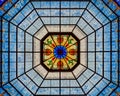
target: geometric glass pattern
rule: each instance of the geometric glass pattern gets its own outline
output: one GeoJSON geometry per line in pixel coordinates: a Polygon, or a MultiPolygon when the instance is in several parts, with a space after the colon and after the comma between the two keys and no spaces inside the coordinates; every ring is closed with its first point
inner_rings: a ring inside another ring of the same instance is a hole
{"type": "Polygon", "coordinates": [[[119,0],[5,0],[1,0],[0,3],[0,67],[0,96],[33,96],[40,95],[44,96],[48,95],[57,96],[63,95],[76,96],[120,96],[120,13],[119,0]],[[52,63],[47,63],[52,61],[48,58],[53,58],[52,63]],[[72,38],[71,42],[68,37],[72,38]],[[67,45],[71,44],[68,49],[67,45]],[[53,62],[56,58],[57,62],[53,62]],[[67,42],[63,43],[65,39],[67,42]],[[70,57],[72,59],[65,59],[70,57]],[[76,43],[72,42],[75,41],[76,43]]]}
{"type": "Polygon", "coordinates": [[[42,44],[40,45],[44,46],[42,48],[42,52],[43,52],[41,56],[43,60],[44,65],[49,69],[61,71],[64,70],[65,72],[65,70],[69,71],[68,70],[73,68],[77,63],[78,60],[79,62],[78,57],[78,49],[79,51],[78,43],[75,38],[71,35],[67,35],[64,33],[63,35],[59,34],[55,35],[55,34],[54,32],[52,36],[52,34],[48,36],[48,37],[44,39],[42,44]]]}

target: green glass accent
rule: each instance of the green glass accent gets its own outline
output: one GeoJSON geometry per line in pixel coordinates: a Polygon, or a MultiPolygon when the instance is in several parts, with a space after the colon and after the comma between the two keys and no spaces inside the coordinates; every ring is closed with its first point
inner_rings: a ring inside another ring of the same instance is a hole
{"type": "Polygon", "coordinates": [[[68,60],[68,64],[72,64],[73,66],[73,60],[68,60]]]}
{"type": "Polygon", "coordinates": [[[47,43],[48,45],[52,44],[52,40],[48,39],[47,38],[47,43]]]}
{"type": "Polygon", "coordinates": [[[49,60],[47,65],[52,65],[53,64],[52,60],[49,60]]]}
{"type": "Polygon", "coordinates": [[[68,44],[72,44],[73,39],[69,39],[68,42],[68,44]]]}

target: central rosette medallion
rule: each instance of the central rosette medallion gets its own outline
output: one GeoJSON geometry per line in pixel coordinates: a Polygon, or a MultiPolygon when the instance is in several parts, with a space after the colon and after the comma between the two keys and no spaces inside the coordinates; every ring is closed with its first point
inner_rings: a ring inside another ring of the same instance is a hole
{"type": "Polygon", "coordinates": [[[75,37],[71,34],[70,35],[68,34],[51,34],[47,36],[46,36],[42,43],[43,47],[42,45],[42,50],[43,52],[41,56],[42,58],[43,64],[48,70],[55,71],[67,71],[73,69],[76,65],[79,60],[78,59],[79,51],[78,42],[75,37]]]}

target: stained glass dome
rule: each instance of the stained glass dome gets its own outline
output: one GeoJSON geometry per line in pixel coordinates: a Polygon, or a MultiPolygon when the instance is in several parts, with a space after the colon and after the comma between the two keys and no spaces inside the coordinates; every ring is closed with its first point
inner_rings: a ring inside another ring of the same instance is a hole
{"type": "Polygon", "coordinates": [[[59,96],[63,95],[72,96],[120,96],[120,32],[120,0],[0,0],[0,96],[48,96],[59,96]]]}

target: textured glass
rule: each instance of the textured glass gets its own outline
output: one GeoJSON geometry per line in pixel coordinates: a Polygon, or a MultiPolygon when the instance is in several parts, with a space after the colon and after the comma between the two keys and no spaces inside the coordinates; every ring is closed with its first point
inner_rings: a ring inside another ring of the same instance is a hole
{"type": "Polygon", "coordinates": [[[120,49],[120,0],[0,0],[0,96],[33,96],[40,95],[44,96],[49,95],[54,96],[59,95],[76,96],[120,96],[120,53],[119,55],[120,49]]]}

